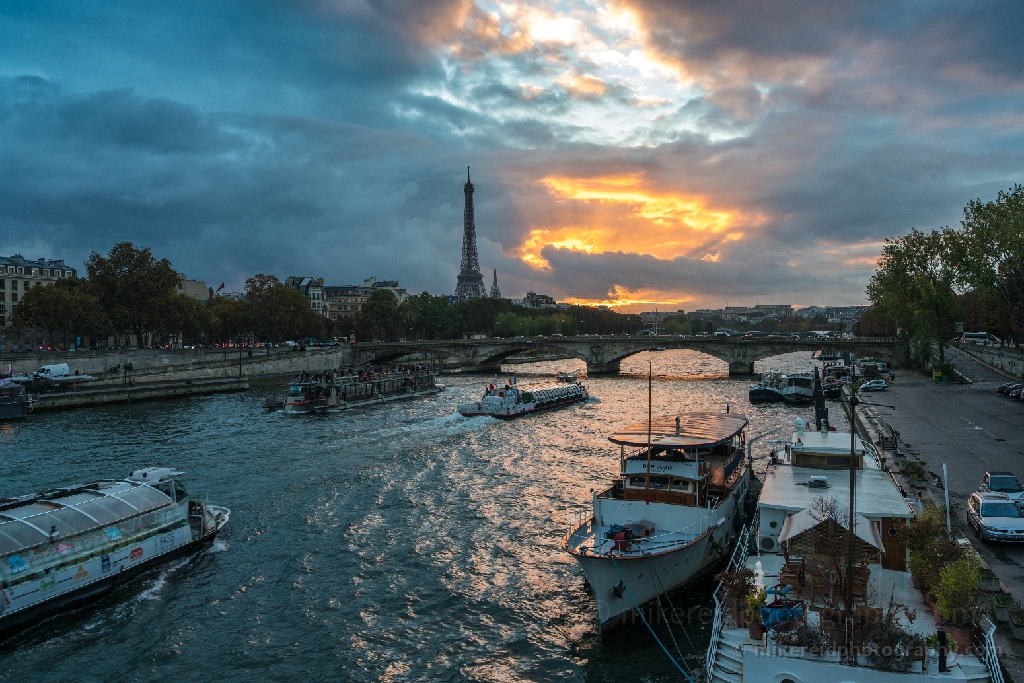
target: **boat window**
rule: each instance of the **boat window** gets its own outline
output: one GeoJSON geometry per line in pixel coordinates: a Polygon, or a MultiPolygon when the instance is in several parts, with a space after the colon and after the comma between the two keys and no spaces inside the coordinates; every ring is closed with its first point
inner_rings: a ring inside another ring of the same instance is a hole
{"type": "Polygon", "coordinates": [[[668,489],[668,477],[651,477],[650,488],[653,489],[668,489]]]}
{"type": "Polygon", "coordinates": [[[691,489],[691,481],[684,479],[673,478],[671,484],[672,491],[689,492],[691,489]]]}
{"type": "Polygon", "coordinates": [[[982,505],[981,516],[986,517],[1011,518],[1022,518],[1021,510],[1012,502],[987,502],[982,505]]]}
{"type": "Polygon", "coordinates": [[[994,492],[1014,493],[1021,492],[1023,489],[1018,479],[1014,476],[991,476],[989,482],[989,489],[994,492]]]}
{"type": "Polygon", "coordinates": [[[147,511],[166,505],[171,502],[168,496],[148,486],[139,486],[117,493],[118,497],[136,507],[140,512],[147,511]]]}
{"type": "Polygon", "coordinates": [[[289,388],[288,396],[298,396],[302,395],[303,391],[303,387],[300,385],[294,385],[289,388]]]}
{"type": "Polygon", "coordinates": [[[645,488],[646,484],[646,478],[642,476],[633,476],[629,478],[629,486],[633,488],[645,488]]]}

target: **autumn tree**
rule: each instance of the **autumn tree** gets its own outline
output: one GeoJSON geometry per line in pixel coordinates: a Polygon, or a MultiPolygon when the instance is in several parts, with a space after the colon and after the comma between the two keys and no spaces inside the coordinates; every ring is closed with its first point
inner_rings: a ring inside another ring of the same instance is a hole
{"type": "Polygon", "coordinates": [[[175,294],[180,275],[176,273],[167,259],[155,260],[149,248],[138,249],[130,242],[123,242],[114,246],[105,258],[94,251],[85,264],[92,293],[98,297],[106,313],[119,329],[129,329],[134,332],[137,345],[142,346],[145,332],[158,328],[168,300],[175,294]]]}
{"type": "Polygon", "coordinates": [[[360,340],[375,339],[387,340],[393,336],[396,327],[401,321],[398,301],[393,292],[388,289],[381,288],[374,291],[358,311],[355,317],[357,336],[360,340]]]}

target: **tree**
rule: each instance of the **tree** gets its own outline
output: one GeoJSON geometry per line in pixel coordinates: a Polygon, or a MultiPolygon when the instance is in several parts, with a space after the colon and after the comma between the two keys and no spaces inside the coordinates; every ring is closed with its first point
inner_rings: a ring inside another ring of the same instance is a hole
{"type": "Polygon", "coordinates": [[[994,289],[1005,303],[1010,318],[1018,329],[1024,327],[1024,187],[1015,184],[1009,191],[1000,191],[994,201],[983,202],[979,199],[972,200],[964,210],[963,230],[952,234],[950,239],[951,255],[955,265],[957,279],[961,284],[978,289],[994,289]]]}
{"type": "Polygon", "coordinates": [[[911,339],[917,361],[925,365],[929,362],[933,345],[938,344],[940,364],[945,364],[944,347],[955,333],[955,324],[960,316],[959,303],[953,286],[956,279],[950,256],[951,231],[925,233],[913,228],[910,234],[886,240],[876,270],[867,287],[868,298],[884,319],[895,322],[911,339]]]}
{"type": "Polygon", "coordinates": [[[425,291],[420,294],[409,296],[405,304],[407,322],[414,336],[424,339],[445,339],[452,338],[457,332],[460,322],[460,318],[456,309],[448,304],[446,297],[440,296],[434,296],[425,291]]]}
{"type": "Polygon", "coordinates": [[[360,340],[374,339],[386,340],[393,336],[396,327],[400,321],[398,300],[391,290],[380,288],[373,292],[357,313],[355,317],[357,336],[360,340]]]}
{"type": "Polygon", "coordinates": [[[19,329],[36,325],[46,328],[52,342],[56,337],[55,332],[59,330],[64,333],[64,346],[66,347],[68,331],[75,336],[84,329],[95,331],[103,325],[104,316],[99,300],[88,292],[85,283],[77,278],[67,278],[47,286],[35,286],[25,291],[20,302],[13,309],[11,325],[19,329]]]}
{"type": "Polygon", "coordinates": [[[209,333],[221,342],[242,337],[254,331],[254,319],[252,306],[248,300],[237,300],[225,297],[215,296],[207,300],[206,307],[211,317],[209,333]]]}
{"type": "Polygon", "coordinates": [[[215,324],[215,318],[211,311],[196,299],[185,294],[175,293],[165,303],[163,316],[160,325],[160,329],[163,335],[170,338],[179,337],[182,343],[195,343],[205,334],[211,331],[215,324]]]}
{"type": "Polygon", "coordinates": [[[134,332],[137,345],[142,346],[145,333],[158,325],[168,300],[175,292],[180,276],[176,273],[167,259],[155,260],[149,248],[136,249],[131,242],[123,242],[114,246],[106,258],[93,251],[86,264],[91,289],[100,301],[111,320],[121,329],[129,329],[134,332]]]}

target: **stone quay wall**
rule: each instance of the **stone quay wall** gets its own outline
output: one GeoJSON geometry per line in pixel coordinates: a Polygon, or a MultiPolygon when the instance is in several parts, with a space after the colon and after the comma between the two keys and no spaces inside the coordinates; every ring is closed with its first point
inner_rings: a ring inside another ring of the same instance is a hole
{"type": "Polygon", "coordinates": [[[82,375],[89,375],[97,379],[80,382],[80,386],[105,386],[122,383],[125,379],[124,366],[130,362],[134,368],[127,374],[138,382],[159,382],[238,377],[252,379],[288,376],[300,371],[316,372],[352,364],[351,349],[346,345],[331,347],[308,347],[302,351],[287,347],[244,349],[205,349],[180,350],[124,349],[86,350],[67,352],[32,352],[0,354],[0,370],[5,371],[10,364],[16,374],[27,374],[44,365],[67,363],[73,376],[76,370],[82,375]],[[109,368],[120,365],[121,370],[111,372],[109,368]]]}

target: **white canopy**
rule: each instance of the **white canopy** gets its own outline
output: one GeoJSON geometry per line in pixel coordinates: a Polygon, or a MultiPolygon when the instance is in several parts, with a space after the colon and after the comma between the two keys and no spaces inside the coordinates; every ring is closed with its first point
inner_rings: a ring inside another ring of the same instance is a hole
{"type": "MultiPolygon", "coordinates": [[[[807,508],[787,517],[777,542],[781,543],[812,528],[825,521],[814,516],[807,508]]],[[[855,514],[855,535],[879,550],[883,550],[882,540],[871,522],[860,514],[855,514]]],[[[842,528],[849,528],[840,520],[835,520],[842,528]]]]}

